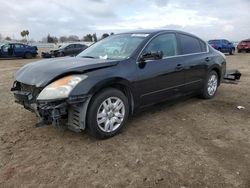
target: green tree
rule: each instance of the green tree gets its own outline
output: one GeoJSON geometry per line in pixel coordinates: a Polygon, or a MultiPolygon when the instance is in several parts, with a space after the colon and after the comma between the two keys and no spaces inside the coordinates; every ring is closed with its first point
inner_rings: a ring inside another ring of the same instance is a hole
{"type": "Polygon", "coordinates": [[[58,38],[53,36],[49,36],[51,35],[49,33],[47,37],[47,42],[50,43],[58,43],[58,38]]]}
{"type": "Polygon", "coordinates": [[[78,36],[74,35],[70,35],[68,38],[68,42],[69,41],[75,42],[80,41],[78,36]]]}
{"type": "Polygon", "coordinates": [[[10,41],[11,41],[11,39],[8,35],[6,38],[5,36],[5,40],[10,41]]]}
{"type": "Polygon", "coordinates": [[[97,37],[95,32],[92,36],[94,42],[97,42],[97,37]]]}
{"type": "Polygon", "coordinates": [[[28,38],[29,36],[29,31],[27,30],[26,29],[25,33],[28,38]]]}
{"type": "Polygon", "coordinates": [[[21,31],[20,35],[24,38],[26,34],[24,30],[22,31],[21,31]]]}
{"type": "Polygon", "coordinates": [[[68,41],[68,40],[67,36],[61,36],[59,39],[59,41],[63,43],[64,42],[68,41]]]}
{"type": "Polygon", "coordinates": [[[90,34],[88,34],[83,37],[83,41],[90,42],[94,41],[92,39],[92,35],[90,34]]]}
{"type": "Polygon", "coordinates": [[[28,30],[24,30],[20,32],[20,34],[24,39],[25,37],[26,42],[27,40],[28,35],[29,37],[29,31],[28,30]]]}

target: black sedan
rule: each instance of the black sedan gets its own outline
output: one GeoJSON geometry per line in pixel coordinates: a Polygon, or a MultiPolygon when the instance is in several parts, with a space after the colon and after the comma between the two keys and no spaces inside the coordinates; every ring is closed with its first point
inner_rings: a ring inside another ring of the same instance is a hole
{"type": "Polygon", "coordinates": [[[57,49],[55,50],[51,50],[50,53],[44,53],[43,51],[42,56],[43,57],[57,57],[70,56],[74,56],[78,54],[87,48],[89,46],[87,46],[83,44],[75,43],[76,44],[72,43],[73,44],[65,44],[61,46],[57,49]]]}
{"type": "Polygon", "coordinates": [[[92,135],[99,138],[105,138],[113,136],[121,131],[130,115],[143,108],[166,100],[171,100],[177,97],[190,94],[196,94],[207,100],[214,97],[226,71],[226,63],[225,56],[208,45],[202,40],[195,36],[184,32],[172,30],[161,30],[157,31],[141,31],[131,32],[113,35],[94,44],[75,57],[68,57],[51,60],[40,61],[26,65],[17,72],[15,76],[15,81],[12,90],[18,103],[22,104],[25,108],[35,112],[39,119],[38,126],[51,123],[56,126],[65,125],[72,130],[79,131],[86,129],[92,135]],[[105,47],[119,43],[118,52],[114,53],[105,47]]]}

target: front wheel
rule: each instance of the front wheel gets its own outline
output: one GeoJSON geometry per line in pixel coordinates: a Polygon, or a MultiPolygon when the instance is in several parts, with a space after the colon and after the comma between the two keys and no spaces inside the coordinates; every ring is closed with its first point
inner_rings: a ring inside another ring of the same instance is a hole
{"type": "Polygon", "coordinates": [[[236,50],[232,49],[231,50],[229,53],[230,55],[234,55],[235,51],[236,50]]]}
{"type": "Polygon", "coordinates": [[[26,52],[24,56],[25,59],[31,59],[32,58],[32,54],[28,52],[26,52]]]}
{"type": "Polygon", "coordinates": [[[121,131],[124,126],[126,121],[127,121],[129,112],[129,105],[127,97],[119,90],[111,88],[103,90],[93,97],[93,99],[91,100],[89,108],[87,114],[87,129],[91,135],[97,138],[108,138],[113,136],[117,134],[121,131]]]}
{"type": "Polygon", "coordinates": [[[204,84],[203,90],[201,96],[202,98],[206,99],[210,99],[214,97],[216,93],[219,83],[218,75],[216,71],[212,70],[208,75],[206,80],[204,84]]]}

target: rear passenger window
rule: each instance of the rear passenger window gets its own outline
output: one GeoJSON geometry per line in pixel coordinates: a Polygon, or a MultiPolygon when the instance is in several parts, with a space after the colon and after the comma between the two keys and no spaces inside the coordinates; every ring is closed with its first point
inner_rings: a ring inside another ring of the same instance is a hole
{"type": "Polygon", "coordinates": [[[25,47],[21,44],[15,44],[15,48],[23,48],[25,47]]]}
{"type": "Polygon", "coordinates": [[[179,34],[179,36],[181,44],[181,50],[182,54],[186,54],[197,53],[204,51],[201,49],[200,42],[197,38],[182,34],[179,34]]]}
{"type": "Polygon", "coordinates": [[[204,42],[200,40],[200,42],[199,40],[202,52],[206,52],[207,50],[207,44],[204,42]]]}
{"type": "Polygon", "coordinates": [[[177,44],[175,34],[170,34],[171,33],[167,34],[163,34],[156,37],[151,41],[145,49],[144,52],[153,52],[162,51],[163,53],[163,57],[172,56],[178,55],[177,54],[177,44]]]}

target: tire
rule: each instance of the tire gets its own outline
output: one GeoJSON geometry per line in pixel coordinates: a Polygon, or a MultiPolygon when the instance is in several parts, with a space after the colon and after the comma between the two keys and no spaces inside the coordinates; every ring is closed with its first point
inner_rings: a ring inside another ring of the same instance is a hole
{"type": "Polygon", "coordinates": [[[238,49],[238,53],[241,53],[242,51],[238,49]]]}
{"type": "Polygon", "coordinates": [[[235,50],[234,49],[230,49],[232,50],[228,53],[231,55],[234,55],[235,50]]]}
{"type": "Polygon", "coordinates": [[[87,113],[87,130],[90,134],[96,138],[103,139],[111,137],[117,134],[121,131],[125,124],[128,118],[129,112],[129,105],[127,97],[119,90],[111,88],[108,88],[101,91],[94,96],[89,105],[87,113]],[[117,105],[115,108],[115,103],[117,105]]]}
{"type": "Polygon", "coordinates": [[[65,56],[64,52],[60,52],[57,56],[58,57],[64,57],[65,56]]]}
{"type": "Polygon", "coordinates": [[[31,59],[32,58],[32,54],[28,52],[27,51],[24,55],[24,58],[27,59],[31,59]]]}
{"type": "Polygon", "coordinates": [[[201,94],[201,98],[206,99],[210,99],[214,97],[217,91],[219,83],[219,80],[218,75],[216,71],[212,70],[213,71],[210,71],[208,75],[204,84],[204,86],[201,94]]]}

